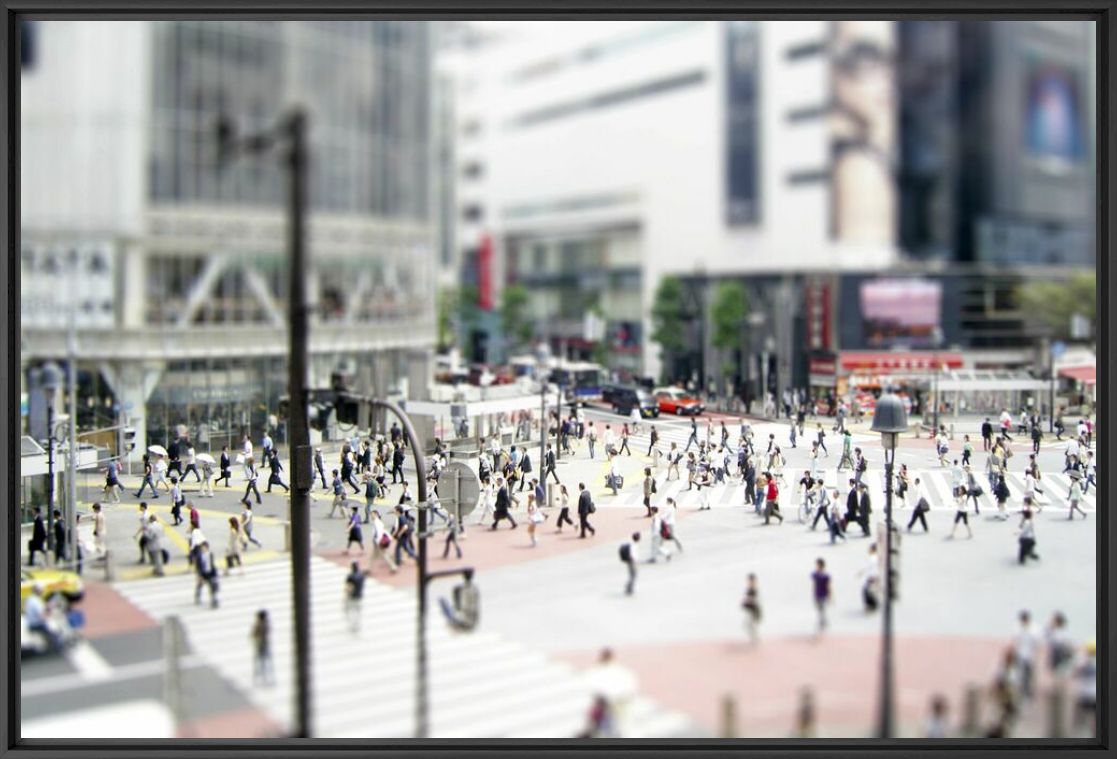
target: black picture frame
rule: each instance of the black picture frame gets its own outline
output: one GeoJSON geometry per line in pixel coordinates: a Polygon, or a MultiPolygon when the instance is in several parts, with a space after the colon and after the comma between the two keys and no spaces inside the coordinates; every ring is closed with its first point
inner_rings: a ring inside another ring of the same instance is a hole
{"type": "MultiPolygon", "coordinates": [[[[1045,0],[785,0],[436,0],[83,0],[3,0],[3,113],[0,122],[5,145],[3,199],[0,222],[7,254],[0,270],[0,289],[5,295],[0,350],[5,359],[0,411],[9,428],[1,443],[0,481],[5,485],[8,505],[0,532],[10,551],[18,539],[19,430],[19,151],[18,116],[20,19],[247,18],[261,16],[289,20],[363,15],[399,19],[468,18],[553,19],[688,18],[692,19],[892,17],[1089,18],[1097,22],[1097,241],[1100,300],[1098,364],[1110,367],[1117,324],[1106,294],[1117,292],[1114,269],[1107,256],[1112,250],[1112,222],[1117,216],[1117,198],[1112,191],[1117,179],[1112,157],[1117,138],[1117,115],[1113,102],[1115,63],[1110,51],[1117,49],[1117,0],[1074,0],[1066,4],[1045,0]]],[[[1024,748],[1036,754],[1112,754],[1115,710],[1110,702],[1117,670],[1112,652],[1117,644],[1117,620],[1111,578],[1117,576],[1117,557],[1105,548],[1117,545],[1116,523],[1106,508],[1098,508],[1097,582],[1099,637],[1099,738],[1085,747],[1081,741],[970,740],[809,740],[611,741],[447,740],[416,741],[298,740],[179,740],[155,745],[133,740],[69,741],[19,740],[19,660],[14,640],[18,610],[11,556],[0,564],[0,584],[5,594],[5,624],[0,627],[6,718],[0,726],[0,757],[122,756],[164,757],[207,756],[339,757],[376,756],[439,757],[453,753],[470,754],[537,752],[550,756],[638,754],[653,759],[678,753],[702,758],[746,753],[755,757],[855,756],[865,754],[898,759],[916,754],[989,758],[1024,748]]],[[[1117,377],[1106,372],[1099,385],[1100,438],[1106,450],[1117,450],[1117,432],[1108,426],[1108,400],[1115,396],[1117,377]]],[[[1110,504],[1113,491],[1105,475],[1099,483],[1099,504],[1110,504]]]]}

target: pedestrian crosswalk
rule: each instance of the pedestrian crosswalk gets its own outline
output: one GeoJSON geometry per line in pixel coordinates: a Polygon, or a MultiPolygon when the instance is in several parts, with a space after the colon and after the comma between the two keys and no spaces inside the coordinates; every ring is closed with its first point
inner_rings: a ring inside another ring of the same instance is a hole
{"type": "MultiPolygon", "coordinates": [[[[945,468],[909,469],[909,479],[912,484],[919,479],[932,509],[954,510],[951,471],[945,468]]],[[[667,480],[667,468],[665,464],[652,473],[657,482],[657,491],[651,502],[658,504],[668,497],[674,498],[680,508],[698,505],[701,495],[697,488],[689,489],[686,468],[680,464],[680,478],[667,480]]],[[[741,506],[744,502],[744,485],[739,477],[729,477],[724,484],[714,484],[704,488],[706,501],[712,508],[741,506]]],[[[1071,480],[1064,474],[1044,474],[1040,484],[1043,494],[1037,493],[1038,506],[1058,508],[1066,506],[1071,480]]],[[[625,480],[625,486],[614,498],[611,494],[597,497],[595,505],[606,508],[643,507],[643,477],[633,477],[625,480]]],[[[786,517],[789,507],[797,507],[801,499],[798,483],[805,470],[788,467],[784,472],[784,481],[780,485],[780,503],[786,517]]],[[[839,489],[843,498],[850,488],[848,482],[852,475],[848,467],[840,473],[832,465],[819,472],[826,487],[839,489]]],[[[870,469],[861,478],[868,485],[871,501],[879,506],[884,503],[885,487],[883,471],[870,469]]],[[[1024,493],[1024,476],[1019,473],[1009,473],[1006,478],[1010,494],[1007,508],[1020,509],[1024,493]]],[[[990,484],[984,475],[978,475],[978,481],[984,491],[978,498],[978,510],[987,508],[992,512],[997,508],[990,484]]],[[[1096,510],[1096,489],[1092,486],[1082,500],[1081,507],[1088,512],[1096,510]]],[[[909,492],[907,505],[915,505],[909,492]]]]}
{"type": "MultiPolygon", "coordinates": [[[[311,568],[312,707],[315,737],[407,738],[415,735],[416,595],[413,589],[396,589],[370,579],[365,583],[360,632],[351,633],[344,607],[345,568],[315,556],[311,568]]],[[[594,687],[587,677],[531,648],[530,641],[512,641],[484,628],[484,616],[477,632],[453,633],[440,615],[437,600],[441,587],[431,587],[427,629],[431,738],[517,737],[526,738],[574,737],[585,725],[594,687]]],[[[182,620],[190,649],[247,693],[252,701],[279,725],[291,727],[294,699],[292,594],[289,563],[280,561],[248,567],[245,574],[221,577],[218,609],[208,608],[208,591],[203,592],[203,606],[194,605],[195,576],[190,575],[115,584],[117,590],[158,621],[175,614],[182,620]],[[253,648],[249,632],[258,609],[269,610],[275,682],[272,686],[253,686],[253,648]]],[[[676,737],[695,733],[687,716],[665,709],[641,696],[627,705],[624,737],[676,737]]]]}

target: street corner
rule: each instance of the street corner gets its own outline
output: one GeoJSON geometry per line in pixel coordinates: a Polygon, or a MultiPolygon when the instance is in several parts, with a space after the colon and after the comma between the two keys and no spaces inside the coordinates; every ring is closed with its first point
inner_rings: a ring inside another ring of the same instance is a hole
{"type": "MultiPolygon", "coordinates": [[[[880,638],[875,635],[799,635],[761,640],[752,646],[742,629],[742,638],[617,646],[613,650],[616,662],[634,672],[642,694],[683,713],[712,734],[720,731],[727,697],[734,699],[738,737],[788,737],[793,733],[804,689],[812,692],[818,737],[868,737],[878,704],[868,695],[876,692],[880,669],[880,638]]],[[[926,718],[932,696],[945,695],[955,716],[961,713],[963,694],[968,686],[988,686],[1006,643],[1001,639],[916,636],[901,636],[896,639],[895,668],[897,687],[896,718],[910,738],[916,736],[926,718]]],[[[555,658],[583,671],[595,666],[600,650],[571,650],[555,654],[555,658]]]]}

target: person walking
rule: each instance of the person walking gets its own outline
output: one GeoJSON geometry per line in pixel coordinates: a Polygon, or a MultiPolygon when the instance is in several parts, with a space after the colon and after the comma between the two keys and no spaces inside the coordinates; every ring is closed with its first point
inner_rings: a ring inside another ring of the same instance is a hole
{"type": "Polygon", "coordinates": [[[347,510],[347,494],[338,469],[332,470],[332,484],[333,498],[329,518],[333,518],[336,511],[339,509],[344,517],[347,510]]]}
{"type": "Polygon", "coordinates": [[[669,537],[669,531],[666,527],[663,518],[659,513],[658,507],[651,507],[652,517],[650,525],[650,555],[647,563],[656,563],[659,557],[663,555],[669,562],[672,554],[665,544],[669,537]]]}
{"type": "MultiPolygon", "coordinates": [[[[965,479],[965,484],[961,491],[961,496],[972,500],[976,515],[980,515],[979,504],[979,498],[984,492],[976,476],[968,465],[964,467],[965,479]]],[[[960,493],[954,493],[957,499],[960,493]]]]}
{"type": "Polygon", "coordinates": [[[183,522],[181,514],[181,508],[185,505],[186,500],[181,490],[177,477],[171,477],[171,489],[170,494],[172,506],[171,509],[171,515],[174,520],[173,525],[177,526],[183,522]]]}
{"type": "Polygon", "coordinates": [[[245,493],[241,501],[243,503],[249,503],[248,497],[250,493],[254,494],[258,506],[262,502],[262,498],[257,488],[258,471],[256,468],[252,459],[248,458],[245,463],[246,485],[245,493]]]}
{"type": "Polygon", "coordinates": [[[758,642],[758,626],[762,617],[762,613],[756,576],[753,572],[747,575],[747,583],[742,605],[745,615],[745,627],[751,644],[755,646],[758,642]]]}
{"type": "Polygon", "coordinates": [[[592,421],[588,423],[585,436],[587,441],[587,446],[590,459],[595,459],[595,447],[597,439],[597,433],[592,421]]]}
{"type": "Polygon", "coordinates": [[[214,497],[213,485],[212,483],[214,471],[213,466],[209,461],[203,461],[201,469],[202,474],[201,485],[199,493],[199,497],[214,497]]]}
{"type": "Polygon", "coordinates": [[[124,492],[124,487],[119,481],[118,474],[119,468],[116,459],[110,459],[107,464],[104,470],[106,477],[104,489],[104,495],[106,500],[110,503],[120,503],[120,493],[124,492]]]}
{"type": "Polygon", "coordinates": [[[405,477],[403,470],[403,466],[405,459],[405,453],[402,445],[396,445],[392,453],[392,464],[391,473],[393,486],[397,481],[403,481],[405,477]]]}
{"type": "Polygon", "coordinates": [[[555,484],[562,485],[556,473],[556,462],[555,453],[550,443],[547,443],[546,450],[544,457],[544,469],[541,481],[546,482],[548,476],[554,477],[555,484]]]}
{"type": "Polygon", "coordinates": [[[864,537],[870,537],[870,531],[871,501],[867,484],[863,483],[860,486],[861,493],[858,508],[858,523],[862,530],[864,537]]]}
{"type": "Polygon", "coordinates": [[[250,634],[254,652],[253,683],[267,686],[274,684],[274,674],[270,642],[270,624],[267,611],[261,608],[257,613],[250,634]]]}
{"type": "Polygon", "coordinates": [[[981,428],[981,433],[983,441],[983,451],[989,452],[992,448],[993,427],[988,417],[986,417],[983,422],[981,428]]]}
{"type": "Polygon", "coordinates": [[[570,516],[569,505],[569,494],[565,485],[560,485],[560,493],[559,497],[560,503],[560,511],[556,525],[557,529],[556,532],[561,533],[564,524],[569,524],[572,528],[576,525],[570,516]]]}
{"type": "Polygon", "coordinates": [[[528,497],[527,514],[527,531],[533,547],[537,545],[536,531],[538,526],[544,522],[546,518],[537,504],[537,496],[532,492],[528,497]]]}
{"type": "Polygon", "coordinates": [[[224,480],[226,489],[231,486],[231,460],[228,451],[228,446],[222,446],[219,461],[219,476],[216,480],[218,483],[224,480]]]}
{"type": "Polygon", "coordinates": [[[764,524],[768,525],[772,517],[778,518],[782,526],[783,518],[779,508],[779,489],[775,479],[770,472],[764,472],[767,483],[765,498],[764,524]]]}
{"type": "Polygon", "coordinates": [[[371,558],[369,564],[370,571],[378,559],[383,561],[388,565],[390,572],[394,574],[398,568],[388,552],[391,545],[391,535],[384,524],[379,511],[375,509],[372,512],[372,518],[370,523],[371,539],[371,558]]]}
{"type": "Polygon", "coordinates": [[[577,508],[579,517],[580,538],[585,539],[587,530],[593,535],[595,535],[595,528],[589,523],[589,515],[595,512],[596,508],[592,500],[592,496],[586,489],[584,483],[579,482],[579,499],[577,508]]]}
{"type": "MultiPolygon", "coordinates": [[[[352,561],[350,571],[345,580],[345,614],[349,624],[350,632],[355,635],[359,634],[361,622],[361,605],[365,580],[369,572],[362,571],[358,561],[352,561]]],[[[356,513],[356,506],[353,511],[356,513]]]]}
{"type": "Polygon", "coordinates": [[[630,433],[628,424],[626,423],[622,426],[621,439],[621,444],[618,450],[618,455],[623,452],[627,453],[628,457],[632,455],[629,446],[629,439],[630,433]]]}
{"type": "Polygon", "coordinates": [[[643,483],[643,504],[646,510],[645,517],[651,518],[652,514],[651,497],[657,492],[656,483],[650,468],[645,468],[645,477],[643,483]]]}
{"type": "Polygon", "coordinates": [[[826,608],[831,599],[831,576],[826,572],[824,559],[816,558],[815,569],[811,575],[814,603],[817,614],[817,635],[821,636],[827,627],[826,608]]]}
{"type": "MultiPolygon", "coordinates": [[[[486,478],[481,480],[477,511],[479,514],[475,524],[479,525],[487,521],[489,515],[493,513],[494,491],[494,485],[490,478],[486,478]]],[[[502,481],[499,477],[496,481],[500,482],[502,481]]]]}
{"type": "Polygon", "coordinates": [[[508,487],[504,484],[503,480],[498,478],[497,491],[494,510],[494,519],[491,530],[495,531],[501,520],[507,519],[511,524],[511,529],[515,529],[518,525],[510,513],[511,505],[511,498],[508,487]]]}
{"type": "Polygon", "coordinates": [[[242,536],[242,544],[246,551],[249,543],[250,543],[262,549],[262,543],[254,537],[253,533],[254,525],[254,515],[252,509],[252,504],[246,502],[245,507],[242,511],[240,517],[242,536]]]}
{"type": "Polygon", "coordinates": [[[168,466],[163,457],[159,456],[153,464],[154,478],[154,487],[158,487],[161,483],[165,491],[169,492],[170,488],[168,481],[168,466]]]}
{"type": "Polygon", "coordinates": [[[655,449],[659,441],[659,437],[657,428],[649,422],[650,434],[650,438],[649,447],[646,456],[651,457],[654,449],[655,449]]]}
{"type": "Polygon", "coordinates": [[[618,495],[618,489],[620,486],[620,476],[617,467],[617,453],[606,454],[609,456],[609,470],[607,483],[611,489],[614,496],[618,495]]]}
{"type": "Polygon", "coordinates": [[[355,503],[351,508],[347,526],[347,539],[346,548],[344,553],[348,557],[351,546],[356,543],[360,551],[360,555],[363,555],[365,549],[362,530],[361,526],[362,522],[358,507],[355,503]]]}
{"type": "Polygon", "coordinates": [[[926,519],[926,515],[930,510],[930,505],[926,497],[925,490],[919,477],[915,477],[913,488],[913,497],[915,501],[915,506],[913,510],[912,516],[907,526],[907,532],[911,532],[916,522],[920,522],[924,529],[925,533],[929,532],[929,528],[926,519]]]}
{"type": "Polygon", "coordinates": [[[852,454],[852,438],[850,432],[847,430],[843,432],[842,441],[842,450],[839,462],[836,471],[841,472],[847,465],[852,471],[854,468],[854,462],[852,454]]]}
{"type": "Polygon", "coordinates": [[[869,544],[867,559],[859,574],[863,578],[862,587],[862,599],[864,610],[868,613],[876,610],[879,604],[879,592],[880,564],[876,542],[869,544]]]}
{"type": "Polygon", "coordinates": [[[828,525],[831,545],[835,544],[839,537],[845,542],[846,538],[844,531],[843,522],[840,507],[840,495],[838,489],[834,487],[833,492],[833,496],[830,501],[828,525]]]}
{"type": "Polygon", "coordinates": [[[285,492],[289,494],[290,490],[287,484],[283,482],[281,475],[283,467],[280,461],[278,451],[272,449],[270,454],[269,465],[270,470],[267,487],[265,492],[270,493],[273,485],[277,485],[284,488],[285,492]]]}
{"type": "Polygon", "coordinates": [[[41,507],[36,506],[33,510],[34,517],[32,531],[32,535],[28,543],[28,566],[36,566],[35,555],[40,552],[43,556],[43,562],[45,567],[49,562],[49,555],[47,549],[48,534],[46,526],[41,513],[41,507]]]}
{"type": "Polygon", "coordinates": [[[203,541],[200,545],[194,562],[198,580],[195,589],[195,604],[201,604],[202,586],[208,587],[210,595],[210,606],[215,609],[219,606],[218,595],[219,586],[218,573],[208,541],[203,541]]]}
{"type": "Polygon", "coordinates": [[[321,481],[323,490],[329,490],[324,471],[324,463],[321,448],[316,446],[312,461],[314,469],[312,472],[312,482],[313,480],[313,471],[316,470],[321,481]]]}
{"type": "Polygon", "coordinates": [[[146,528],[148,520],[148,504],[142,501],[139,506],[138,518],[139,522],[138,530],[133,537],[137,540],[140,552],[140,556],[137,563],[141,565],[145,563],[147,556],[147,543],[146,528]]]}
{"type": "Polygon", "coordinates": [[[668,464],[667,479],[670,480],[673,471],[675,480],[680,479],[679,464],[682,460],[682,452],[679,451],[675,442],[672,442],[667,457],[668,464]]]}
{"type": "Polygon", "coordinates": [[[1082,515],[1084,520],[1087,516],[1086,512],[1082,509],[1080,505],[1084,492],[1083,488],[1084,484],[1082,481],[1072,480],[1068,497],[1069,509],[1068,520],[1073,520],[1076,511],[1082,515]]]}
{"type": "Polygon", "coordinates": [[[239,567],[242,575],[244,574],[243,563],[241,557],[241,546],[243,539],[240,522],[235,516],[231,516],[228,521],[229,524],[227,538],[226,555],[225,554],[226,564],[225,575],[228,576],[231,572],[233,565],[239,567]]]}
{"type": "Polygon", "coordinates": [[[458,536],[463,533],[461,523],[456,515],[449,515],[446,532],[446,537],[444,543],[443,559],[449,558],[448,557],[451,544],[455,550],[457,558],[461,560],[463,553],[458,542],[458,536]]]}
{"type": "Polygon", "coordinates": [[[963,437],[962,462],[962,466],[969,466],[971,463],[971,459],[973,452],[973,447],[968,434],[963,437]]]}
{"type": "Polygon", "coordinates": [[[1073,675],[1075,691],[1075,697],[1073,723],[1076,729],[1089,728],[1091,738],[1097,736],[1097,714],[1096,693],[1098,676],[1096,658],[1096,641],[1092,639],[1084,646],[1082,659],[1074,670],[1073,675]]]}
{"type": "Polygon", "coordinates": [[[152,494],[152,498],[158,498],[159,496],[154,483],[154,468],[149,455],[145,453],[142,458],[143,466],[143,479],[139,490],[135,493],[134,497],[138,498],[142,497],[145,487],[150,487],[152,494]]]}
{"type": "Polygon", "coordinates": [[[1034,695],[1033,687],[1035,659],[1040,645],[1040,640],[1032,625],[1030,611],[1023,610],[1018,613],[1019,628],[1012,641],[1016,665],[1018,669],[1018,679],[1020,694],[1025,701],[1031,700],[1034,695]]]}
{"type": "Polygon", "coordinates": [[[969,496],[965,494],[955,495],[956,513],[954,519],[952,529],[949,538],[953,539],[955,535],[959,521],[965,524],[969,539],[973,537],[968,518],[968,510],[969,496]]]}
{"type": "Polygon", "coordinates": [[[636,546],[640,539],[640,532],[633,532],[630,539],[626,541],[619,547],[619,555],[622,562],[626,565],[628,577],[625,589],[625,595],[633,595],[637,572],[636,569],[636,546]]]}
{"type": "Polygon", "coordinates": [[[164,546],[164,530],[156,515],[152,513],[148,517],[148,524],[145,530],[146,546],[148,554],[154,568],[152,573],[156,576],[164,576],[164,566],[169,560],[169,553],[164,546]]]}
{"type": "Polygon", "coordinates": [[[192,472],[195,474],[196,482],[200,482],[202,478],[196,463],[196,453],[192,444],[187,439],[182,446],[185,448],[185,466],[180,476],[180,481],[185,483],[186,475],[192,472]]]}
{"type": "Polygon", "coordinates": [[[401,553],[405,552],[414,560],[418,559],[413,544],[414,523],[411,517],[400,504],[395,507],[396,523],[393,536],[396,542],[394,561],[398,567],[402,561],[401,553]]]}
{"type": "Polygon", "coordinates": [[[689,449],[692,444],[698,446],[698,435],[696,419],[692,416],[690,423],[691,425],[690,434],[688,438],[687,444],[683,452],[685,453],[689,452],[689,449]]]}

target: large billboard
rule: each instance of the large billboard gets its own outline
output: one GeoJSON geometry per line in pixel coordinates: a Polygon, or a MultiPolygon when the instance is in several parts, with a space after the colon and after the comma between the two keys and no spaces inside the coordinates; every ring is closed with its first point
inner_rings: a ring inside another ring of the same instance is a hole
{"type": "Polygon", "coordinates": [[[881,348],[902,347],[933,347],[935,331],[940,328],[942,294],[941,283],[925,279],[911,278],[871,279],[860,284],[860,305],[865,341],[868,346],[881,348]]]}
{"type": "Polygon", "coordinates": [[[1077,76],[1071,69],[1056,64],[1033,62],[1027,80],[1025,144],[1028,153],[1036,158],[1052,162],[1074,163],[1084,159],[1085,145],[1083,103],[1077,76]]]}

